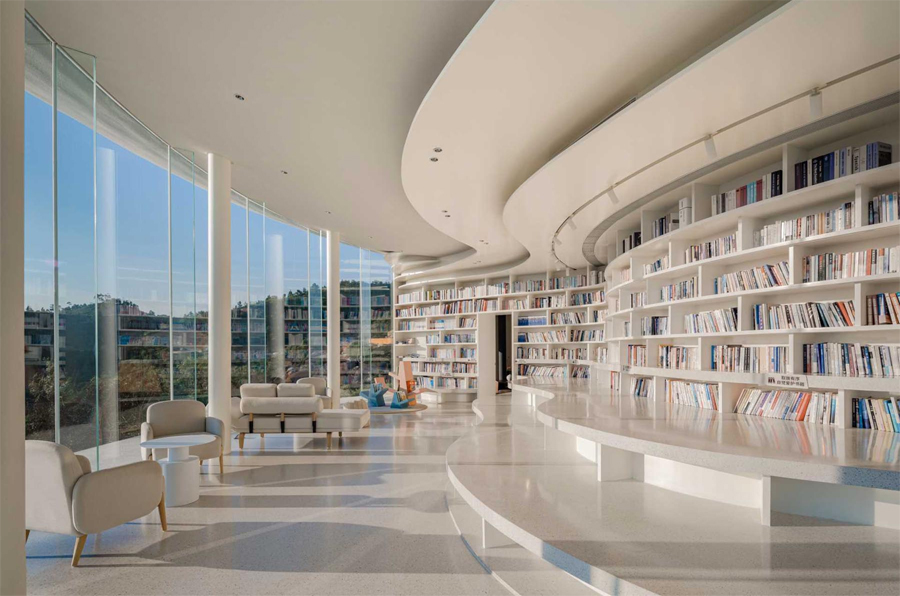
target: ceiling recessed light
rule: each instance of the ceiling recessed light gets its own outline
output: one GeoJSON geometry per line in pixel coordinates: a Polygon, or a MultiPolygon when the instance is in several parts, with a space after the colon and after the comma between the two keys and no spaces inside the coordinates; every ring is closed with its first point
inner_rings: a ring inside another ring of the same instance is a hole
{"type": "Polygon", "coordinates": [[[327,214],[330,215],[333,213],[330,211],[326,211],[327,214]]]}
{"type": "Polygon", "coordinates": [[[240,101],[244,101],[245,99],[245,97],[243,95],[239,94],[234,94],[235,99],[239,100],[240,101]]]}
{"type": "Polygon", "coordinates": [[[431,156],[430,161],[434,162],[438,162],[438,158],[436,157],[432,157],[431,156]]]}
{"type": "Polygon", "coordinates": [[[436,153],[440,153],[442,152],[442,148],[440,147],[436,147],[432,150],[436,153]]]}
{"type": "Polygon", "coordinates": [[[445,218],[449,218],[452,217],[448,214],[445,214],[444,216],[445,218]]]}
{"type": "Polygon", "coordinates": [[[287,175],[288,173],[289,172],[285,170],[281,170],[281,172],[283,175],[287,175]]]}
{"type": "Polygon", "coordinates": [[[444,213],[448,213],[448,210],[443,210],[440,212],[444,213]]]}

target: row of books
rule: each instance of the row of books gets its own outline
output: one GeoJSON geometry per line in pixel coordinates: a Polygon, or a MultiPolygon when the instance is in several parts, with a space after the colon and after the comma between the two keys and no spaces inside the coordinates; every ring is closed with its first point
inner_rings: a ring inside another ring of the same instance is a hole
{"type": "Polygon", "coordinates": [[[491,284],[487,284],[483,286],[475,286],[475,297],[494,296],[508,294],[510,289],[510,284],[507,282],[499,282],[491,284]]]}
{"type": "Polygon", "coordinates": [[[710,364],[711,370],[723,372],[758,373],[784,373],[787,369],[787,346],[774,345],[770,346],[726,345],[711,345],[710,364]]]}
{"type": "Polygon", "coordinates": [[[414,302],[432,301],[454,299],[458,297],[455,289],[451,288],[442,290],[421,290],[397,295],[397,304],[406,304],[414,302]]]}
{"type": "Polygon", "coordinates": [[[692,346],[660,345],[658,348],[657,366],[660,368],[676,370],[699,370],[699,361],[697,357],[697,346],[692,346]]]}
{"type": "Polygon", "coordinates": [[[860,428],[886,431],[896,433],[900,432],[900,410],[898,410],[898,397],[891,396],[886,398],[853,398],[851,404],[851,422],[853,428],[860,428]]]}
{"type": "Polygon", "coordinates": [[[639,230],[631,233],[626,237],[622,241],[622,248],[621,253],[627,252],[641,245],[641,233],[639,230]]]}
{"type": "Polygon", "coordinates": [[[736,237],[736,232],[732,234],[712,240],[689,246],[684,252],[685,263],[690,263],[721,256],[736,253],[738,249],[736,237]]]}
{"type": "Polygon", "coordinates": [[[669,233],[675,230],[679,229],[680,219],[678,210],[658,218],[653,219],[650,223],[650,237],[653,239],[669,233]]]}
{"type": "Polygon", "coordinates": [[[490,312],[497,311],[499,307],[497,299],[476,299],[474,302],[474,312],[490,312]]]}
{"type": "Polygon", "coordinates": [[[663,286],[660,289],[660,302],[671,302],[695,297],[697,295],[698,281],[696,277],[692,277],[686,280],[663,286]]]}
{"type": "Polygon", "coordinates": [[[711,209],[712,215],[716,215],[765,200],[782,194],[782,170],[777,170],[751,183],[729,191],[711,196],[711,209]]]}
{"type": "Polygon", "coordinates": [[[477,364],[471,363],[447,363],[425,362],[415,362],[412,367],[414,374],[419,373],[444,374],[473,374],[477,373],[477,364]]]}
{"type": "Polygon", "coordinates": [[[547,325],[547,316],[519,316],[517,319],[517,326],[543,326],[547,325]]]}
{"type": "Polygon", "coordinates": [[[533,360],[542,360],[549,359],[549,352],[548,348],[522,347],[516,347],[516,359],[533,360]]]}
{"type": "Polygon", "coordinates": [[[588,360],[588,348],[553,348],[550,352],[550,358],[556,360],[588,360]]]}
{"type": "Polygon", "coordinates": [[[803,373],[818,375],[835,375],[849,377],[864,377],[887,378],[896,376],[898,372],[896,367],[900,362],[900,345],[821,342],[803,345],[803,373]]]}
{"type": "Polygon", "coordinates": [[[626,362],[628,365],[642,367],[647,366],[647,347],[639,344],[631,344],[626,346],[626,362]]]}
{"type": "Polygon", "coordinates": [[[567,340],[566,334],[564,330],[559,330],[551,331],[534,332],[519,332],[517,335],[517,342],[522,343],[565,343],[567,340]]]}
{"type": "Polygon", "coordinates": [[[668,335],[669,331],[669,320],[668,316],[653,316],[649,317],[643,317],[641,321],[641,330],[643,336],[653,336],[668,335]]]}
{"type": "Polygon", "coordinates": [[[774,330],[843,327],[854,326],[855,313],[853,301],[845,301],[792,303],[771,305],[763,304],[757,304],[752,307],[752,329],[757,330],[774,330]]]}
{"type": "Polygon", "coordinates": [[[570,311],[551,313],[551,324],[556,325],[569,325],[586,323],[586,316],[585,312],[570,311]]]}
{"type": "Polygon", "coordinates": [[[537,297],[533,298],[532,308],[559,308],[567,306],[564,295],[553,295],[555,296],[537,297]]]}
{"type": "Polygon", "coordinates": [[[549,366],[525,364],[519,364],[517,367],[517,376],[529,376],[547,378],[564,378],[568,375],[566,366],[549,366]]]}
{"type": "Polygon", "coordinates": [[[649,263],[643,265],[644,276],[649,275],[668,269],[669,265],[669,258],[667,254],[649,263]]]}
{"type": "Polygon", "coordinates": [[[441,343],[445,344],[468,343],[475,343],[477,337],[473,334],[468,333],[464,334],[446,334],[442,336],[429,336],[427,337],[432,338],[436,341],[429,341],[426,343],[441,343]]]}
{"type": "Polygon", "coordinates": [[[595,358],[596,362],[601,363],[608,363],[608,348],[604,346],[598,346],[595,353],[595,358]]]}
{"type": "Polygon", "coordinates": [[[880,167],[891,163],[891,144],[879,142],[873,142],[859,147],[848,146],[798,163],[794,165],[795,179],[795,189],[800,189],[809,186],[880,167]]]}
{"type": "Polygon", "coordinates": [[[541,279],[537,279],[535,280],[518,280],[513,282],[512,288],[514,293],[527,292],[533,292],[544,291],[546,286],[545,280],[541,279]]]}
{"type": "Polygon", "coordinates": [[[890,292],[866,296],[866,325],[881,325],[900,324],[900,292],[890,292]]]}
{"type": "Polygon", "coordinates": [[[396,331],[423,331],[429,329],[425,321],[398,321],[396,327],[396,331]]]}
{"type": "Polygon", "coordinates": [[[605,302],[605,293],[602,289],[597,291],[573,294],[571,295],[569,305],[572,306],[581,306],[595,304],[601,304],[605,302]]]}
{"type": "Polygon", "coordinates": [[[431,356],[437,359],[474,359],[476,356],[476,348],[461,348],[457,349],[433,348],[431,356]]]}
{"type": "Polygon", "coordinates": [[[477,389],[477,378],[471,378],[435,377],[414,377],[417,384],[421,387],[427,389],[477,389]]]}
{"type": "Polygon", "coordinates": [[[883,194],[877,197],[873,197],[868,203],[868,208],[867,215],[869,225],[877,224],[900,220],[900,203],[897,192],[887,194],[883,194]]]}
{"type": "Polygon", "coordinates": [[[626,283],[632,280],[632,267],[628,267],[621,270],[619,277],[618,284],[626,283]]]}
{"type": "Polygon", "coordinates": [[[500,310],[525,310],[528,306],[528,301],[523,298],[505,298],[500,301],[500,310]]]}
{"type": "Polygon", "coordinates": [[[638,308],[643,307],[647,305],[647,295],[645,291],[640,292],[630,293],[630,308],[638,308]]]}
{"type": "Polygon", "coordinates": [[[818,424],[831,425],[835,424],[837,411],[837,394],[830,392],[817,392],[782,390],[770,390],[755,388],[748,388],[743,390],[734,407],[734,413],[818,424]]]}
{"type": "Polygon", "coordinates": [[[727,308],[688,314],[684,315],[684,324],[685,332],[699,334],[713,333],[736,332],[738,329],[738,309],[735,307],[727,308]]]}
{"type": "Polygon", "coordinates": [[[413,307],[399,308],[395,309],[395,317],[400,318],[415,317],[432,316],[441,314],[439,305],[433,305],[435,306],[423,307],[413,307]]]}
{"type": "Polygon", "coordinates": [[[632,377],[631,381],[630,392],[631,395],[637,397],[651,397],[653,392],[653,380],[649,377],[632,377]]]}
{"type": "Polygon", "coordinates": [[[773,222],[754,232],[753,243],[755,247],[770,245],[782,242],[806,238],[822,234],[837,232],[854,228],[856,224],[854,214],[853,202],[847,202],[841,206],[831,210],[783,221],[773,222]]]}
{"type": "Polygon", "coordinates": [[[586,366],[573,366],[571,373],[571,378],[576,379],[590,379],[590,367],[586,366]]]}
{"type": "Polygon", "coordinates": [[[591,313],[591,323],[602,323],[606,321],[607,310],[593,310],[591,313]]]}
{"type": "Polygon", "coordinates": [[[825,253],[804,257],[802,264],[802,278],[804,283],[882,274],[895,273],[900,271],[900,247],[891,247],[841,253],[825,253]]]}
{"type": "Polygon", "coordinates": [[[549,290],[575,288],[597,285],[601,282],[601,272],[597,270],[592,270],[587,274],[550,278],[549,283],[549,290]]]}
{"type": "Polygon", "coordinates": [[[599,342],[604,340],[605,335],[603,329],[586,329],[588,330],[580,329],[571,330],[571,334],[570,341],[575,342],[599,342]]]}
{"type": "Polygon", "coordinates": [[[683,405],[695,407],[703,409],[718,410],[719,397],[718,392],[718,384],[699,383],[680,380],[666,379],[665,384],[666,397],[668,402],[683,405]]]}
{"type": "Polygon", "coordinates": [[[713,294],[720,294],[781,286],[787,285],[789,281],[789,266],[787,261],[782,261],[773,265],[768,264],[744,270],[724,274],[713,279],[713,294]]]}

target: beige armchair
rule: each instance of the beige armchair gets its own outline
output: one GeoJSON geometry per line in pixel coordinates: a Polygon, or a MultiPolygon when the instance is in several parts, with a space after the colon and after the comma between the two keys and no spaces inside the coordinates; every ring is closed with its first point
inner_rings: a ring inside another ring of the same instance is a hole
{"type": "MultiPolygon", "coordinates": [[[[205,407],[201,402],[192,400],[171,400],[154,403],[147,410],[147,420],[141,425],[141,441],[177,435],[196,434],[211,434],[217,436],[214,442],[189,448],[190,455],[198,456],[201,464],[206,460],[219,458],[220,471],[224,471],[223,448],[226,440],[223,422],[217,418],[207,416],[205,407]]],[[[159,460],[167,456],[167,449],[142,449],[142,458],[159,460]]]]}
{"type": "Polygon", "coordinates": [[[295,383],[300,384],[312,385],[315,391],[315,395],[321,398],[326,398],[331,397],[330,391],[327,387],[327,379],[320,377],[309,377],[300,379],[295,383]]]}
{"type": "Polygon", "coordinates": [[[26,542],[31,530],[77,536],[71,566],[77,567],[88,534],[96,534],[145,516],[158,508],[162,530],[167,531],[164,483],[161,468],[156,462],[144,461],[94,472],[87,458],[75,454],[68,448],[51,442],[39,441],[26,441],[26,510],[25,514],[26,542]]]}

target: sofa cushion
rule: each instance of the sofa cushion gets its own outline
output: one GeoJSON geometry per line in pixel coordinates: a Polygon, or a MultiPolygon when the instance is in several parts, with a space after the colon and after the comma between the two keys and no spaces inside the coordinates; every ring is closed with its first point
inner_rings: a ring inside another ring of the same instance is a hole
{"type": "Polygon", "coordinates": [[[321,397],[326,397],[328,396],[326,379],[321,377],[308,377],[306,378],[302,378],[297,381],[298,384],[305,384],[312,385],[315,390],[315,394],[321,397]]]}
{"type": "Polygon", "coordinates": [[[241,399],[241,412],[245,414],[264,415],[297,414],[311,414],[322,410],[321,400],[317,397],[245,397],[241,399]]]}
{"type": "Polygon", "coordinates": [[[249,397],[277,397],[277,387],[275,384],[267,383],[250,383],[241,385],[240,392],[242,398],[249,397]]]}
{"type": "Polygon", "coordinates": [[[277,386],[277,393],[278,397],[287,397],[291,398],[308,397],[315,397],[316,395],[314,386],[310,384],[286,383],[282,383],[277,386]]]}

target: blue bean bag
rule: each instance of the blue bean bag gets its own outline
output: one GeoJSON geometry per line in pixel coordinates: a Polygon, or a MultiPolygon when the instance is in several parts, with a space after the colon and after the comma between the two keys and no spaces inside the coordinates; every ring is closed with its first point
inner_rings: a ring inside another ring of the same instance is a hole
{"type": "Polygon", "coordinates": [[[371,389],[362,391],[361,396],[366,398],[370,408],[377,407],[385,407],[384,395],[388,390],[386,387],[378,383],[374,383],[371,389]]]}

